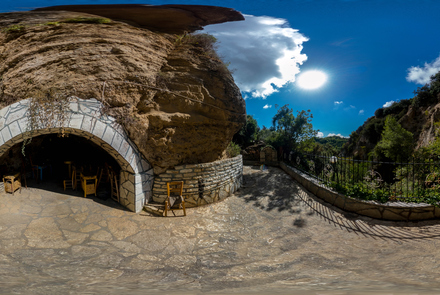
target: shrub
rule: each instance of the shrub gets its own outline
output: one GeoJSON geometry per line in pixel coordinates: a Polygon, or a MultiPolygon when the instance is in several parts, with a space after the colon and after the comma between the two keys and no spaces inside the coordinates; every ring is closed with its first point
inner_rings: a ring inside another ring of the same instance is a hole
{"type": "Polygon", "coordinates": [[[226,150],[226,154],[228,158],[236,157],[236,156],[240,155],[241,150],[240,146],[234,143],[235,142],[230,142],[226,150]]]}
{"type": "Polygon", "coordinates": [[[177,36],[175,43],[178,45],[186,44],[190,44],[200,49],[203,54],[204,55],[210,58],[217,59],[215,60],[221,61],[216,52],[217,46],[216,44],[217,40],[214,36],[206,33],[202,34],[189,34],[185,33],[185,34],[177,36]]]}

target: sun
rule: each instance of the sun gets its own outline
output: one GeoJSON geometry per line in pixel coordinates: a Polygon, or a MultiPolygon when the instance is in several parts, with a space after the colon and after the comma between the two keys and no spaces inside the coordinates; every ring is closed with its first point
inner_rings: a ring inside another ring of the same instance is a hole
{"type": "Polygon", "coordinates": [[[316,89],[322,87],[327,81],[327,76],[324,72],[317,70],[311,70],[303,73],[299,75],[297,82],[299,87],[300,87],[304,89],[316,89]]]}

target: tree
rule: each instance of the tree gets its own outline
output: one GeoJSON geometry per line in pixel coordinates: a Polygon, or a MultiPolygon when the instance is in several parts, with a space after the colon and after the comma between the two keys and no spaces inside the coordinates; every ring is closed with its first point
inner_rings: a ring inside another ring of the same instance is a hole
{"type": "Polygon", "coordinates": [[[440,71],[438,73],[430,77],[430,82],[421,87],[418,87],[414,93],[417,95],[413,99],[412,104],[417,107],[428,106],[439,102],[440,96],[440,71]]]}
{"type": "Polygon", "coordinates": [[[395,161],[404,159],[408,158],[411,154],[413,149],[412,144],[413,138],[413,134],[402,127],[393,116],[387,116],[384,129],[382,133],[382,137],[376,146],[374,152],[378,155],[382,154],[391,159],[395,161]]]}
{"type": "Polygon", "coordinates": [[[273,127],[269,128],[263,125],[263,128],[259,130],[258,134],[257,135],[257,141],[262,141],[267,142],[269,141],[272,136],[273,138],[274,129],[273,127]]]}
{"type": "Polygon", "coordinates": [[[279,109],[273,118],[272,122],[276,134],[271,138],[272,140],[271,144],[276,148],[282,147],[284,148],[291,149],[298,148],[299,144],[304,144],[309,141],[313,141],[317,133],[313,128],[311,121],[313,117],[309,110],[305,111],[297,111],[296,118],[293,114],[293,110],[288,107],[288,105],[285,105],[279,109]]]}
{"type": "Polygon", "coordinates": [[[233,142],[239,145],[243,148],[245,148],[249,146],[256,140],[257,140],[257,136],[259,129],[257,121],[251,116],[253,115],[247,115],[247,118],[246,123],[239,132],[235,134],[233,138],[233,142]]]}

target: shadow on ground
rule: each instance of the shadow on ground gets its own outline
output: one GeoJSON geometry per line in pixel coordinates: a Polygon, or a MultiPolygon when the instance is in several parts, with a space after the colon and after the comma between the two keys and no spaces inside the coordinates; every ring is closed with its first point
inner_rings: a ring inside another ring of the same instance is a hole
{"type": "Polygon", "coordinates": [[[307,227],[307,217],[316,214],[320,217],[336,227],[353,233],[362,235],[377,239],[388,239],[396,241],[436,239],[440,239],[440,220],[436,219],[432,220],[409,222],[404,221],[400,222],[379,220],[344,211],[322,200],[310,193],[308,191],[279,168],[270,167],[266,170],[261,170],[256,166],[248,167],[244,176],[244,183],[241,190],[237,194],[238,197],[243,199],[246,203],[252,203],[256,207],[266,211],[276,210],[280,212],[287,211],[292,214],[299,214],[293,223],[295,227],[307,227]],[[304,204],[308,209],[306,214],[300,214],[304,209],[304,204]]]}
{"type": "Polygon", "coordinates": [[[296,186],[288,185],[280,185],[281,182],[288,182],[292,179],[279,168],[269,167],[265,170],[261,170],[256,165],[249,168],[248,173],[245,173],[243,179],[243,185],[240,194],[246,203],[253,203],[253,205],[263,210],[269,211],[276,210],[280,212],[287,211],[290,213],[296,213],[295,209],[301,201],[298,195],[300,189],[296,186]]]}
{"type": "MultiPolygon", "coordinates": [[[[27,178],[26,183],[26,188],[24,182],[22,189],[38,189],[59,194],[62,194],[67,196],[80,198],[84,198],[84,193],[79,184],[75,190],[71,188],[64,189],[62,182],[62,180],[51,178],[47,180],[37,182],[36,180],[31,178],[27,178]]],[[[98,188],[96,196],[93,194],[87,195],[87,198],[92,200],[95,202],[111,208],[119,209],[124,211],[131,212],[126,208],[121,205],[115,201],[111,199],[110,193],[110,187],[109,183],[101,183],[98,188]]]]}

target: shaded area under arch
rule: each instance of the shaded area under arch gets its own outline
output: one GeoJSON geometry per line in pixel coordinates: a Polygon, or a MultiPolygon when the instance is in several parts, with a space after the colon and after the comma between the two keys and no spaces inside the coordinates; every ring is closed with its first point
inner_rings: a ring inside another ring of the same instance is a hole
{"type": "MultiPolygon", "coordinates": [[[[99,146],[115,159],[121,168],[120,177],[120,203],[132,211],[138,212],[142,210],[144,204],[151,199],[153,179],[153,171],[151,166],[131,141],[121,126],[117,124],[115,119],[109,116],[102,114],[101,109],[102,106],[100,102],[94,99],[84,100],[72,96],[69,100],[68,119],[63,122],[58,122],[57,127],[45,126],[32,131],[32,137],[36,136],[57,133],[73,134],[87,139],[99,146]]],[[[29,102],[29,98],[13,104],[1,110],[0,111],[0,156],[7,151],[13,146],[23,141],[29,134],[28,118],[29,102]]]]}

